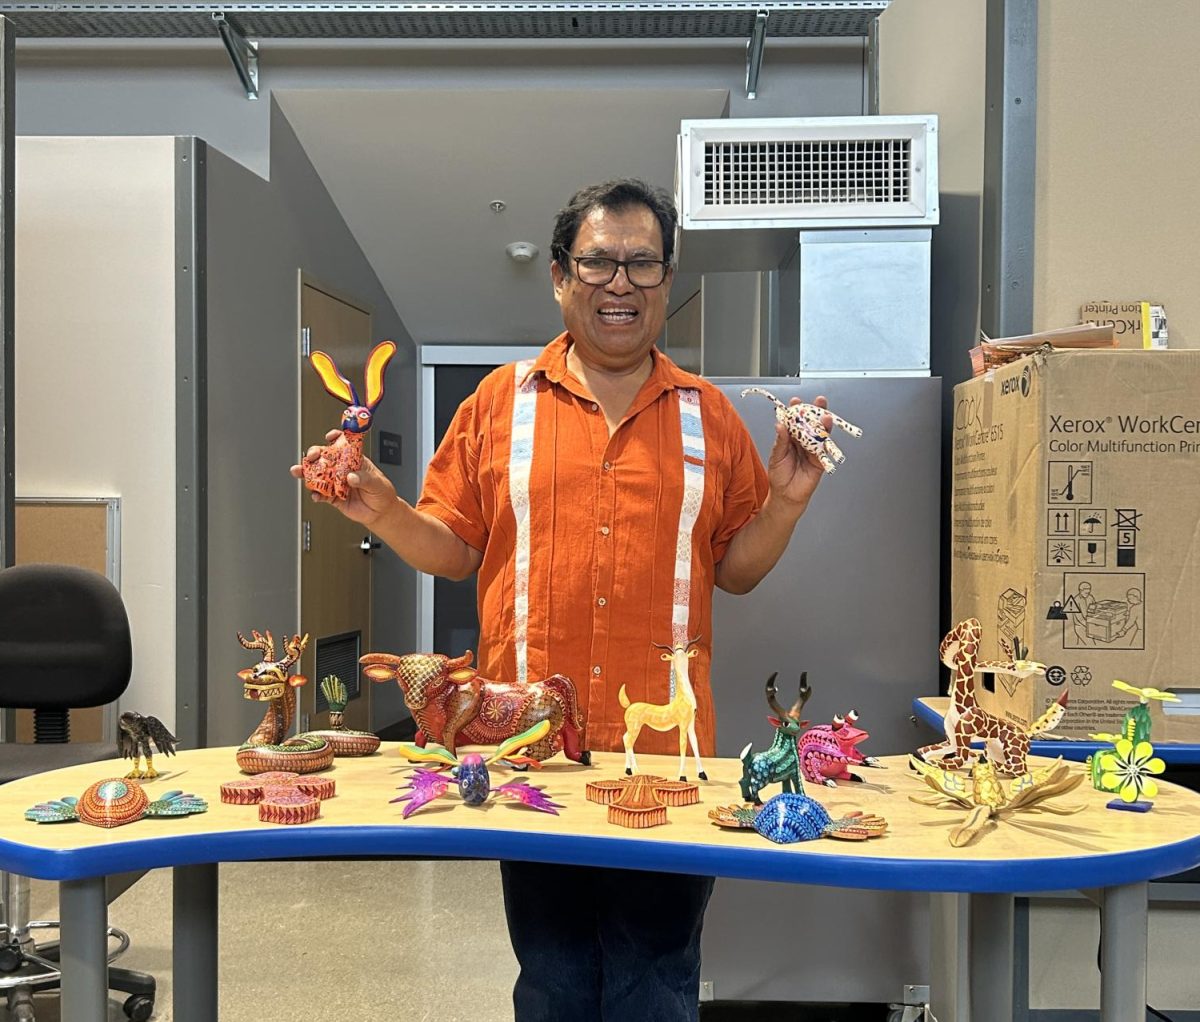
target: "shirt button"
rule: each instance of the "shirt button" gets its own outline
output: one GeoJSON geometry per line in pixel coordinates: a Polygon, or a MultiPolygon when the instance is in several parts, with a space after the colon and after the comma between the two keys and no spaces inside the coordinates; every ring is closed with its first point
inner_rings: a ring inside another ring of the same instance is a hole
{"type": "Polygon", "coordinates": [[[597,601],[598,605],[602,607],[606,606],[607,600],[603,597],[599,597],[597,601]]]}
{"type": "Polygon", "coordinates": [[[598,677],[601,673],[601,666],[597,665],[593,667],[593,675],[598,677]]]}
{"type": "Polygon", "coordinates": [[[592,403],[591,406],[591,410],[595,412],[596,411],[598,411],[598,404],[596,403],[592,403]]]}
{"type": "Polygon", "coordinates": [[[610,531],[609,527],[605,526],[601,526],[599,530],[602,535],[607,536],[609,535],[610,531]]]}
{"type": "Polygon", "coordinates": [[[610,471],[612,467],[611,462],[606,461],[602,464],[605,471],[610,471]]]}

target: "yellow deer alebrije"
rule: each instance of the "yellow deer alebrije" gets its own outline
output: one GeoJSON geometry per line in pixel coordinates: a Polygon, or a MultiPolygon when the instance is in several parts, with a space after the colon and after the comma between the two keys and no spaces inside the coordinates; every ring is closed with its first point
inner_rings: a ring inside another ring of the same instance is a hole
{"type": "Polygon", "coordinates": [[[670,702],[663,704],[640,702],[630,703],[623,684],[618,695],[620,704],[624,709],[625,732],[622,739],[626,754],[625,774],[633,774],[637,769],[634,753],[634,746],[644,726],[660,732],[678,728],[680,757],[679,772],[680,780],[687,781],[684,773],[687,745],[690,740],[698,775],[701,780],[708,780],[700,759],[695,728],[696,698],[688,676],[688,660],[696,656],[700,650],[688,648],[698,640],[699,636],[683,644],[670,647],[655,643],[655,647],[666,651],[660,657],[670,664],[676,692],[670,702]]]}

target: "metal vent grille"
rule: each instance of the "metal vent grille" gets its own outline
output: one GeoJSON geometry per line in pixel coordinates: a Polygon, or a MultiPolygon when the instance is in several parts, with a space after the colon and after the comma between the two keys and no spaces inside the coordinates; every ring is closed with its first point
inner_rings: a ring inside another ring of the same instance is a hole
{"type": "Polygon", "coordinates": [[[328,675],[336,675],[346,687],[349,702],[358,697],[361,691],[358,660],[361,654],[361,632],[356,631],[317,639],[315,655],[315,709],[317,714],[329,711],[329,704],[320,688],[320,681],[328,675]]]}
{"type": "Polygon", "coordinates": [[[679,139],[677,189],[682,229],[715,228],[758,229],[825,227],[923,226],[938,223],[936,115],[790,118],[730,118],[682,121],[679,139]]]}
{"type": "Polygon", "coordinates": [[[911,201],[910,171],[912,148],[911,139],[861,139],[855,140],[776,142],[723,142],[704,145],[704,203],[709,206],[822,205],[842,203],[894,204],[911,201]]]}
{"type": "Polygon", "coordinates": [[[211,12],[220,11],[235,19],[242,32],[251,39],[291,39],[614,38],[749,38],[759,9],[768,11],[767,35],[774,37],[827,37],[866,36],[874,19],[886,9],[890,0],[763,0],[757,3],[686,0],[623,3],[580,0],[562,2],[398,3],[276,3],[235,0],[225,3],[73,3],[2,0],[0,12],[10,18],[18,36],[72,38],[214,38],[211,12]]]}

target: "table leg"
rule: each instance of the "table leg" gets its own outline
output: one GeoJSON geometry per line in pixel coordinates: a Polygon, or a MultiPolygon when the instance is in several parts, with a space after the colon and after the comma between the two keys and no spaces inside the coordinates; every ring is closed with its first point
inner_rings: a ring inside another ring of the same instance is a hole
{"type": "Polygon", "coordinates": [[[970,898],[970,986],[971,1022],[1013,1022],[1013,945],[1014,919],[1013,896],[1008,894],[972,894],[970,898]]]}
{"type": "Polygon", "coordinates": [[[218,864],[202,864],[174,868],[173,885],[173,1022],[217,1022],[218,1011],[218,864]]]}
{"type": "Polygon", "coordinates": [[[965,947],[969,928],[969,900],[967,895],[950,893],[932,893],[930,897],[930,990],[931,1008],[935,1017],[946,1022],[970,1022],[967,956],[959,952],[965,947]]]}
{"type": "Polygon", "coordinates": [[[1145,1017],[1147,994],[1148,896],[1148,884],[1143,882],[1105,888],[1102,893],[1101,914],[1102,938],[1101,963],[1101,1022],[1124,1022],[1145,1017]]]}
{"type": "Polygon", "coordinates": [[[61,1002],[61,1017],[75,1022],[106,1022],[108,993],[107,974],[107,910],[104,876],[62,882],[59,886],[60,906],[61,1002]]]}

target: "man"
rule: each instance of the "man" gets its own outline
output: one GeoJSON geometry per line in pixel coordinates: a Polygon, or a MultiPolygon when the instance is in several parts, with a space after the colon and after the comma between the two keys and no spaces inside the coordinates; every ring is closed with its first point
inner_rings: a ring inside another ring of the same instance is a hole
{"type": "MultiPolygon", "coordinates": [[[[582,189],[557,216],[551,247],[553,288],[566,328],[533,363],[499,368],[461,406],[428,468],[423,493],[415,509],[397,496],[388,480],[370,462],[350,478],[351,497],[337,506],[419,570],[459,580],[478,572],[481,674],[491,678],[535,680],[559,672],[574,680],[586,718],[585,748],[620,751],[624,722],[616,692],[624,684],[630,701],[669,702],[669,677],[655,645],[694,644],[689,676],[697,698],[696,728],[702,757],[714,755],[714,724],[708,675],[713,584],[733,593],[749,592],[775,564],[822,476],[821,464],[792,444],[780,426],[766,471],[739,416],[720,390],[673,365],[654,345],[664,326],[673,266],[676,211],[666,194],[625,179],[582,189]]],[[[514,993],[517,1022],[667,1022],[697,1019],[701,926],[712,878],[507,862],[501,864],[510,935],[521,969],[514,993]]],[[[676,735],[642,732],[638,752],[677,752],[676,735]]]]}

